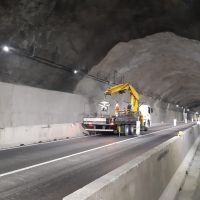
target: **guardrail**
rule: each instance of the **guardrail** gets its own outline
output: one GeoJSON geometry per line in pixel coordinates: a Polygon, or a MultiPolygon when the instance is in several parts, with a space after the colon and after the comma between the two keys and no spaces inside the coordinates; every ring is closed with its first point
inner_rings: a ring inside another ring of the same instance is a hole
{"type": "MultiPolygon", "coordinates": [[[[133,160],[129,162],[91,183],[87,185],[81,189],[63,198],[63,200],[108,200],[113,200],[120,199],[127,200],[131,199],[140,200],[154,200],[159,199],[162,194],[165,190],[168,185],[173,176],[185,158],[187,158],[187,161],[191,160],[194,153],[196,147],[199,142],[199,127],[200,126],[196,125],[184,131],[184,133],[169,140],[156,147],[133,160]],[[193,153],[191,155],[191,149],[193,153]],[[187,153],[190,152],[190,155],[187,153]]],[[[174,192],[174,193],[171,197],[175,195],[176,191],[178,192],[181,182],[180,178],[179,181],[174,188],[173,191],[169,189],[167,192],[174,192]]],[[[166,198],[171,200],[171,198],[166,198]]],[[[186,163],[189,165],[189,162],[186,163]]]]}

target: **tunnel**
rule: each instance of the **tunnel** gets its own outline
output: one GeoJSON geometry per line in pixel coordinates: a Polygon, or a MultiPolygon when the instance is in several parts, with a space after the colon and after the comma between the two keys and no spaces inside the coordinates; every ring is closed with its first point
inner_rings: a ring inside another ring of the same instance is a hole
{"type": "MultiPolygon", "coordinates": [[[[0,0],[0,146],[0,199],[39,199],[43,200],[50,199],[80,200],[93,199],[130,199],[134,198],[140,200],[172,199],[181,200],[182,193],[173,197],[165,197],[173,191],[167,185],[187,158],[191,161],[198,152],[200,113],[200,2],[196,0],[164,0],[160,1],[146,0],[37,0],[28,1],[22,0],[0,0]],[[106,183],[110,176],[115,180],[121,180],[131,183],[123,187],[121,191],[131,195],[123,197],[114,192],[109,196],[106,191],[120,191],[118,184],[106,183]],[[153,187],[151,182],[144,183],[143,178],[137,178],[138,174],[147,176],[149,181],[154,179],[151,175],[157,176],[156,172],[161,176],[156,179],[157,190],[153,187]],[[147,195],[139,192],[143,185],[147,188],[147,195]],[[148,154],[156,161],[149,160],[146,152],[153,152],[148,154]],[[138,170],[130,168],[137,162],[138,170]],[[118,93],[112,88],[118,85],[118,93]],[[129,174],[129,179],[125,181],[125,175],[129,174]],[[92,191],[93,195],[89,196],[88,191],[92,191]],[[150,169],[145,167],[148,161],[150,169]],[[105,94],[110,89],[111,95],[105,94]],[[135,175],[135,182],[130,178],[135,175]],[[86,169],[92,170],[90,175],[86,169]],[[136,182],[141,185],[131,185],[136,182]],[[157,161],[162,164],[156,166],[157,161]],[[107,153],[103,152],[107,148],[107,153]]],[[[182,181],[179,191],[188,189],[182,181]]],[[[191,172],[189,168],[181,170],[186,174],[191,172]]]]}

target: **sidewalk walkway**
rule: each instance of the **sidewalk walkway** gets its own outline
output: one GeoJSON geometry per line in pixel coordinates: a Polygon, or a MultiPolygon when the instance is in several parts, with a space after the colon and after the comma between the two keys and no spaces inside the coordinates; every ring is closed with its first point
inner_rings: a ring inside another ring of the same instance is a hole
{"type": "Polygon", "coordinates": [[[200,200],[200,143],[198,147],[198,148],[194,157],[191,164],[190,165],[189,170],[184,183],[182,189],[179,193],[176,199],[177,200],[200,200]]]}

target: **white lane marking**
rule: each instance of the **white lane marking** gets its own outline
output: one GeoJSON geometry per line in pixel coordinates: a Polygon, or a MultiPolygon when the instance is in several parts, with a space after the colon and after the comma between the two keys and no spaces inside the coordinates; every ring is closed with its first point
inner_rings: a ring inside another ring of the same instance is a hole
{"type": "MultiPolygon", "coordinates": [[[[97,150],[107,147],[122,143],[132,140],[137,140],[135,139],[150,135],[160,132],[162,132],[166,130],[172,129],[176,129],[182,127],[182,126],[187,127],[185,124],[184,125],[176,126],[177,127],[172,127],[165,129],[164,129],[150,133],[145,135],[141,135],[137,137],[127,139],[113,143],[106,145],[102,146],[87,150],[73,154],[66,156],[55,159],[48,161],[37,164],[12,171],[1,174],[0,173],[0,177],[3,177],[17,173],[31,169],[42,166],[59,161],[76,156],[81,155],[85,153],[91,152],[97,150]]],[[[187,125],[189,125],[188,123],[187,125]]]]}
{"type": "MultiPolygon", "coordinates": [[[[59,139],[58,139],[55,141],[45,141],[40,143],[28,144],[27,144],[23,146],[19,146],[4,148],[0,148],[0,152],[2,151],[15,149],[24,148],[28,147],[41,145],[55,143],[64,141],[68,141],[72,140],[85,138],[90,137],[94,137],[98,135],[99,134],[97,134],[93,136],[91,135],[89,136],[85,135],[87,136],[82,136],[73,138],[59,139]]],[[[162,124],[153,126],[150,128],[154,128],[159,127],[163,125],[164,127],[166,126],[170,126],[171,124],[171,126],[174,124],[168,123],[169,124],[165,123],[164,124],[160,125],[162,124]]]]}

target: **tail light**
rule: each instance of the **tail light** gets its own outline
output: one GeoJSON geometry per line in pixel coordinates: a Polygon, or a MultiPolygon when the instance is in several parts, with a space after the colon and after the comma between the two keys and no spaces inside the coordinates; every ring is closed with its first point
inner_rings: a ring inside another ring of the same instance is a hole
{"type": "Polygon", "coordinates": [[[91,122],[89,122],[88,125],[89,127],[93,127],[93,123],[91,122]]]}

